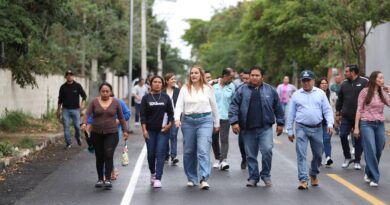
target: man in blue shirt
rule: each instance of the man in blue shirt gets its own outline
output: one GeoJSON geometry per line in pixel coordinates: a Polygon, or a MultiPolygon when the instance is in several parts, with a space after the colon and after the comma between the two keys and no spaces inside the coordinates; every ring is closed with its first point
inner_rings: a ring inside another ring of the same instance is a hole
{"type": "Polygon", "coordinates": [[[222,77],[217,84],[213,85],[216,101],[218,107],[218,111],[220,116],[220,129],[218,133],[214,133],[212,139],[212,145],[215,157],[218,161],[216,162],[220,170],[225,170],[229,169],[229,165],[226,161],[229,147],[229,131],[230,127],[228,115],[229,106],[232,100],[232,98],[235,92],[235,86],[232,82],[234,77],[234,73],[233,69],[229,68],[225,68],[222,72],[222,77]]]}
{"type": "Polygon", "coordinates": [[[323,151],[322,122],[324,116],[327,122],[327,132],[331,135],[333,131],[333,126],[334,122],[332,110],[326,95],[323,91],[318,88],[314,87],[314,72],[305,69],[300,75],[302,88],[294,93],[290,102],[287,120],[288,139],[293,142],[295,138],[293,131],[293,124],[295,120],[295,128],[297,141],[296,146],[298,170],[298,178],[300,182],[298,189],[308,189],[308,175],[306,167],[307,144],[310,142],[313,158],[311,162],[310,175],[311,186],[319,186],[319,181],[317,176],[319,173],[319,167],[321,164],[321,159],[323,151]]]}
{"type": "Polygon", "coordinates": [[[284,124],[284,114],[280,100],[276,91],[272,86],[263,82],[263,77],[264,71],[260,68],[255,66],[250,69],[250,83],[243,85],[237,89],[229,109],[229,121],[235,134],[241,133],[244,139],[245,151],[247,155],[247,160],[249,176],[246,186],[251,187],[257,186],[260,178],[263,180],[266,186],[270,186],[272,185],[270,172],[272,159],[273,137],[272,127],[276,119],[277,125],[276,131],[278,136],[282,133],[284,124]],[[257,157],[259,149],[262,155],[262,171],[259,173],[257,157]]]}

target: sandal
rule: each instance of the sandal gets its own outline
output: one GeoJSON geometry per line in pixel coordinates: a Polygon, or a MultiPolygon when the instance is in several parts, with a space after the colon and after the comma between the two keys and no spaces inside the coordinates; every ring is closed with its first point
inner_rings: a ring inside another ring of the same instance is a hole
{"type": "Polygon", "coordinates": [[[116,168],[115,167],[112,171],[111,176],[111,180],[116,180],[118,178],[119,174],[119,170],[116,168]]]}

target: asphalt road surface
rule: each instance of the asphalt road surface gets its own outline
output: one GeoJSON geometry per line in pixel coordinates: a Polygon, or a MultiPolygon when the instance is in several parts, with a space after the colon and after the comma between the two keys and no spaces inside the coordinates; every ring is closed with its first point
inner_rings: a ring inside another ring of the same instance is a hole
{"type": "MultiPolygon", "coordinates": [[[[271,176],[273,183],[272,187],[266,187],[261,182],[258,187],[250,188],[245,186],[248,175],[247,170],[241,170],[240,165],[241,159],[238,147],[237,136],[233,134],[230,135],[230,145],[228,159],[231,168],[227,171],[213,170],[209,180],[210,190],[200,190],[198,186],[190,188],[186,186],[187,180],[183,170],[182,157],[182,135],[179,131],[178,148],[178,157],[180,161],[176,167],[166,162],[162,182],[163,188],[155,189],[150,186],[149,179],[150,175],[147,165],[144,143],[140,130],[136,130],[134,134],[130,136],[128,143],[129,149],[129,165],[125,167],[120,166],[120,157],[124,142],[119,143],[115,157],[115,163],[120,171],[119,179],[114,181],[112,190],[95,189],[94,184],[97,179],[95,168],[95,158],[85,150],[78,153],[70,160],[63,163],[30,192],[15,204],[41,205],[72,204],[94,205],[117,204],[133,204],[137,205],[158,204],[176,205],[209,204],[239,205],[250,204],[286,204],[290,205],[301,204],[355,204],[390,204],[390,171],[390,164],[389,149],[386,147],[382,156],[380,167],[381,175],[380,186],[376,188],[369,187],[363,180],[364,172],[364,160],[362,160],[363,170],[353,170],[352,165],[347,169],[342,169],[341,165],[344,159],[342,155],[340,141],[338,136],[333,136],[332,141],[333,148],[332,152],[334,163],[332,168],[321,167],[320,186],[316,187],[311,187],[307,190],[298,190],[295,145],[289,142],[285,134],[274,138],[273,160],[271,176]]],[[[311,160],[311,154],[307,159],[311,160]]],[[[259,152],[259,161],[261,156],[259,152]]]]}

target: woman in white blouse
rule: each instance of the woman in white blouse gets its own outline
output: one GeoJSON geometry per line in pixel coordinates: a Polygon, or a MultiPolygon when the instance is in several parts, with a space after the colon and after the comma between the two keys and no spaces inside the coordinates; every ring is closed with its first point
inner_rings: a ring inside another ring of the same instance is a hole
{"type": "Polygon", "coordinates": [[[182,87],[176,105],[174,114],[176,127],[181,127],[183,135],[184,153],[183,161],[185,173],[188,180],[187,186],[192,187],[200,180],[200,189],[209,189],[209,185],[207,181],[210,175],[211,171],[210,151],[212,142],[212,133],[218,131],[219,127],[219,117],[218,110],[216,106],[215,94],[211,86],[209,86],[205,79],[203,67],[196,65],[191,68],[186,85],[182,87]],[[199,178],[198,175],[198,165],[199,167],[199,178]],[[182,113],[183,115],[181,120],[182,113]]]}

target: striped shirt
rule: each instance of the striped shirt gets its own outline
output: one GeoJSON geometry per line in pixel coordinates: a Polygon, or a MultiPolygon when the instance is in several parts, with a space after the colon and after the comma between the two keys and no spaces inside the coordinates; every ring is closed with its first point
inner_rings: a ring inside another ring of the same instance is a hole
{"type": "MultiPolygon", "coordinates": [[[[357,113],[361,113],[361,120],[368,121],[378,121],[378,120],[383,122],[385,120],[384,113],[384,107],[385,105],[381,100],[378,92],[376,91],[370,103],[371,104],[365,105],[365,100],[368,92],[368,88],[364,88],[360,93],[358,99],[358,104],[357,113]]],[[[384,96],[387,106],[390,106],[390,98],[389,94],[386,94],[386,92],[382,92],[384,96]]]]}

